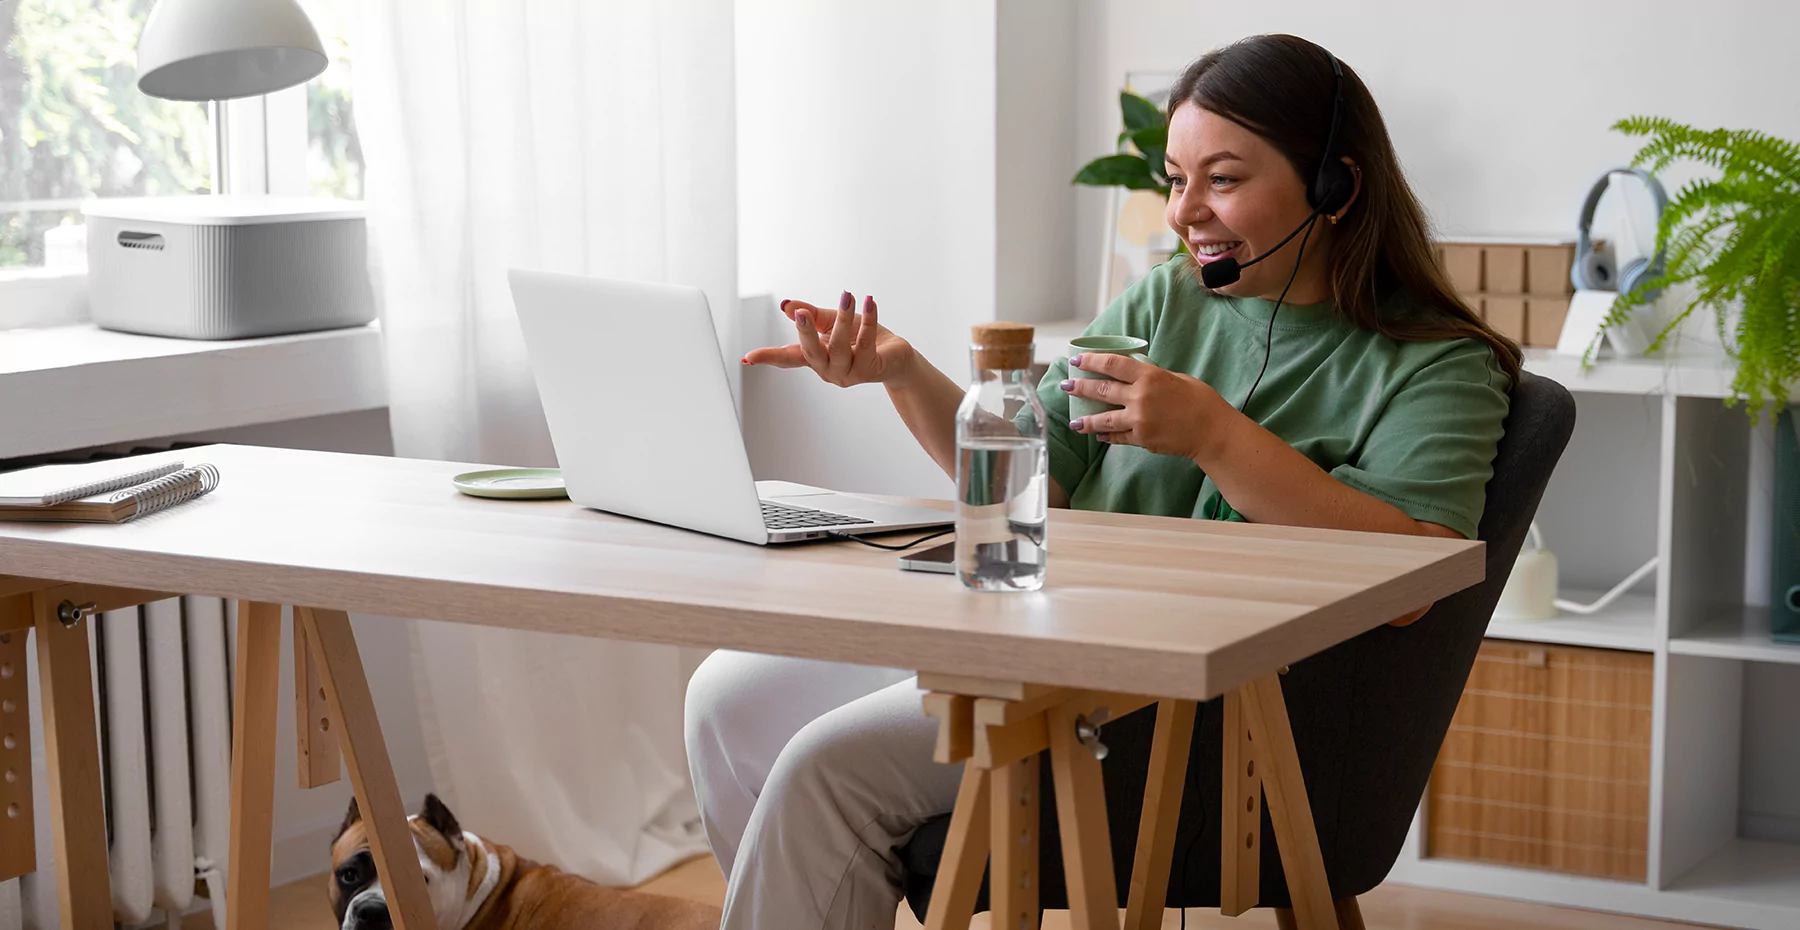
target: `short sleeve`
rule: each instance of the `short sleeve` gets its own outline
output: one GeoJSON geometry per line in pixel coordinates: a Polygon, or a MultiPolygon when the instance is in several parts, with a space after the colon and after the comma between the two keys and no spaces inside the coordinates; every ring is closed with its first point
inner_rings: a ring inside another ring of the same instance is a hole
{"type": "Polygon", "coordinates": [[[1415,371],[1389,401],[1351,461],[1330,471],[1342,483],[1388,502],[1416,520],[1442,524],[1473,540],[1477,534],[1485,503],[1485,491],[1510,401],[1507,380],[1486,343],[1460,339],[1453,347],[1415,371]]]}
{"type": "MultiPolygon", "coordinates": [[[[1050,476],[1072,497],[1105,450],[1095,437],[1069,430],[1069,397],[1059,386],[1068,377],[1067,358],[1058,358],[1049,367],[1038,387],[1039,398],[1047,417],[1047,448],[1050,476]]],[[[1147,275],[1127,288],[1085,328],[1083,335],[1132,335],[1151,341],[1162,308],[1174,287],[1181,260],[1177,258],[1156,267],[1147,275]]]]}
{"type": "Polygon", "coordinates": [[[1069,427],[1069,398],[1059,384],[1068,377],[1067,360],[1059,357],[1049,367],[1038,387],[1038,395],[1046,416],[1048,469],[1051,476],[1064,491],[1072,496],[1101,452],[1098,441],[1091,436],[1074,432],[1069,427]]]}

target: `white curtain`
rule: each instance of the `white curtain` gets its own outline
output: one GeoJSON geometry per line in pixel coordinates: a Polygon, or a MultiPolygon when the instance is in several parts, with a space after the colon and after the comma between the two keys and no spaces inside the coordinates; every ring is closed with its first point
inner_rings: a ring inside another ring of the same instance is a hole
{"type": "MultiPolygon", "coordinates": [[[[372,259],[385,329],[394,445],[401,456],[514,465],[555,464],[505,278],[506,268],[521,267],[697,285],[707,292],[736,384],[735,147],[731,0],[363,0],[353,27],[356,117],[365,156],[372,259]]],[[[680,859],[704,851],[681,748],[682,689],[692,657],[675,648],[427,623],[416,624],[415,672],[436,785],[468,828],[608,885],[637,883],[680,859]]],[[[612,348],[596,345],[593,358],[602,364],[612,348]]]]}

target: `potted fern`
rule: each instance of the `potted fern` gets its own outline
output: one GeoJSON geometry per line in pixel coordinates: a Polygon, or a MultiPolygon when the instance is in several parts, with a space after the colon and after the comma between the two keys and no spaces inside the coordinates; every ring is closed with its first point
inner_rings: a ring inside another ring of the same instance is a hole
{"type": "Polygon", "coordinates": [[[1657,335],[1650,350],[1660,347],[1683,320],[1702,307],[1715,311],[1721,339],[1737,365],[1729,403],[1748,400],[1753,423],[1770,406],[1784,408],[1800,373],[1800,145],[1752,130],[1701,130],[1661,117],[1631,117],[1611,127],[1629,136],[1650,138],[1632,161],[1654,174],[1678,160],[1693,160],[1717,169],[1718,177],[1692,180],[1674,196],[1662,218],[1656,243],[1668,255],[1665,271],[1617,299],[1604,325],[1622,323],[1644,300],[1647,290],[1692,282],[1696,295],[1657,335]],[[1734,321],[1729,310],[1742,306],[1734,321]]]}

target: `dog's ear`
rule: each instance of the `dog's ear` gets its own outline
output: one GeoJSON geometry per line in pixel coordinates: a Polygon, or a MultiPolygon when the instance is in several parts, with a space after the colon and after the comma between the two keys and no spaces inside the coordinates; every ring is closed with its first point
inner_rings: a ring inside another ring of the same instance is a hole
{"type": "Polygon", "coordinates": [[[357,800],[353,796],[349,804],[345,818],[341,825],[337,836],[340,837],[353,825],[361,820],[360,812],[357,800]]]}
{"type": "Polygon", "coordinates": [[[428,794],[420,814],[420,819],[453,844],[460,844],[462,837],[462,831],[456,819],[447,806],[434,794],[428,794]]]}

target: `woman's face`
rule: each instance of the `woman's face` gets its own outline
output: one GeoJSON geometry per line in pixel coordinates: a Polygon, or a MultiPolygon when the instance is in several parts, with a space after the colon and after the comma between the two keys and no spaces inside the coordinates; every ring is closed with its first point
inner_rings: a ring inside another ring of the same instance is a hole
{"type": "MultiPolygon", "coordinates": [[[[1265,139],[1229,119],[1191,103],[1178,106],[1170,117],[1166,167],[1172,188],[1166,211],[1167,225],[1184,239],[1198,262],[1208,263],[1230,255],[1242,265],[1274,248],[1313,213],[1305,197],[1305,185],[1289,161],[1265,139]]],[[[1240,280],[1219,290],[1226,295],[1277,299],[1293,271],[1300,244],[1298,237],[1275,256],[1242,271],[1240,280]]],[[[1322,217],[1308,239],[1303,264],[1286,297],[1290,304],[1312,303],[1330,299],[1330,288],[1326,276],[1326,223],[1322,217]]]]}

